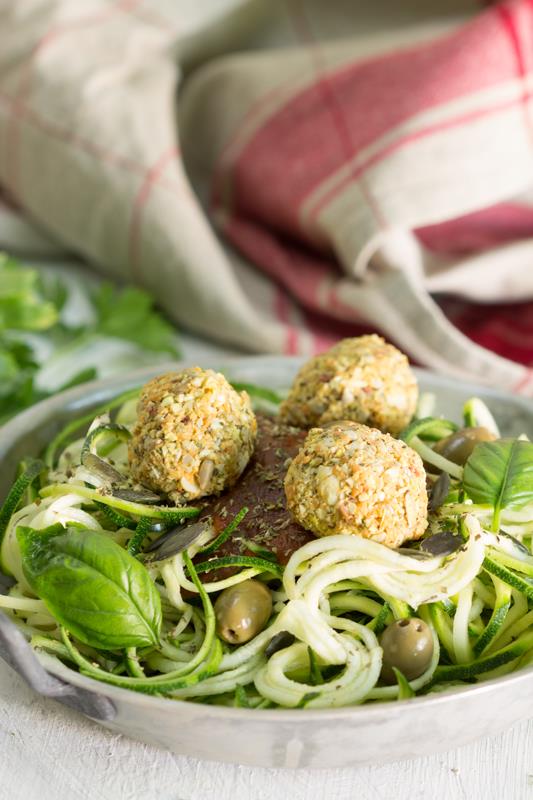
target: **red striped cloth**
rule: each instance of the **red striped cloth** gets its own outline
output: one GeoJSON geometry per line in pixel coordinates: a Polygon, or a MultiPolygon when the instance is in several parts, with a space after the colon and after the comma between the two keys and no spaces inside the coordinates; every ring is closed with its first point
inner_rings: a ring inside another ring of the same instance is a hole
{"type": "MultiPolygon", "coordinates": [[[[455,261],[472,262],[471,276],[463,269],[464,286],[440,280],[445,290],[486,301],[483,306],[438,296],[439,307],[457,327],[479,345],[528,366],[533,364],[533,303],[486,302],[533,296],[533,272],[526,264],[533,254],[533,208],[525,198],[514,198],[515,188],[528,189],[531,176],[532,121],[530,114],[530,86],[533,57],[533,4],[517,1],[493,8],[448,35],[365,59],[348,54],[332,68],[331,51],[313,38],[303,4],[292,4],[301,39],[306,40],[313,80],[287,97],[282,84],[256,102],[245,119],[248,137],[235,127],[236,148],[230,140],[213,160],[212,210],[226,236],[250,260],[258,264],[299,303],[318,350],[353,331],[353,304],[342,299],[346,271],[357,271],[357,264],[369,241],[386,238],[397,226],[408,227],[429,285],[439,289],[439,278],[431,278],[432,267],[453,273],[455,261]],[[514,141],[523,151],[509,170],[524,168],[528,179],[516,187],[516,175],[502,178],[514,141]],[[518,242],[527,246],[522,263],[509,265],[506,251],[518,242]],[[500,147],[490,147],[500,125],[512,127],[512,138],[501,137],[500,147]],[[486,285],[480,292],[476,284],[482,263],[486,285]],[[500,258],[500,276],[492,275],[494,257],[500,258]],[[339,254],[345,270],[338,269],[339,254]],[[510,195],[512,200],[493,202],[510,195]]],[[[298,350],[295,333],[287,337],[286,350],[298,350]]],[[[210,89],[213,96],[223,81],[213,74],[210,89]]],[[[529,378],[520,375],[514,388],[524,388],[529,378]]],[[[363,258],[363,269],[372,268],[372,258],[363,258]]],[[[357,330],[369,329],[367,320],[357,330]]],[[[373,330],[380,320],[370,319],[373,330]]]]}
{"type": "MultiPolygon", "coordinates": [[[[212,58],[206,30],[221,29],[220,41],[233,42],[245,19],[245,1],[207,2],[187,11],[159,0],[93,0],[83,10],[63,0],[26,0],[24,8],[0,0],[0,184],[40,231],[32,230],[37,250],[47,235],[119,279],[139,281],[155,294],[171,317],[195,331],[258,351],[309,353],[324,349],[340,337],[378,329],[420,363],[454,375],[533,394],[533,271],[529,263],[533,258],[533,2],[510,0],[472,16],[470,0],[464,0],[465,17],[450,17],[448,0],[428,0],[417,19],[393,0],[356,4],[337,19],[335,4],[286,0],[276,17],[257,22],[269,47],[212,58]],[[192,60],[196,68],[189,72],[174,108],[180,61],[192,60]]],[[[15,211],[0,208],[0,241],[9,242],[15,211]]]]}

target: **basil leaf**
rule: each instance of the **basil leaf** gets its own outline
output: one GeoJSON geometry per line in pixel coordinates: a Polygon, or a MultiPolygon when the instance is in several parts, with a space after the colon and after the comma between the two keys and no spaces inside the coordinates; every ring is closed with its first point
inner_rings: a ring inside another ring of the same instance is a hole
{"type": "Polygon", "coordinates": [[[504,509],[520,509],[533,501],[533,443],[521,440],[502,439],[492,442],[482,442],[476,446],[465,465],[463,477],[463,487],[470,498],[476,503],[491,505],[494,510],[492,530],[498,530],[500,513],[504,509]]]}
{"type": "Polygon", "coordinates": [[[65,529],[58,525],[39,531],[26,527],[17,528],[17,537],[21,551],[23,571],[31,587],[44,602],[53,616],[79,640],[96,648],[113,649],[157,645],[161,624],[161,606],[159,594],[145,567],[109,537],[98,532],[70,527],[65,529]]]}

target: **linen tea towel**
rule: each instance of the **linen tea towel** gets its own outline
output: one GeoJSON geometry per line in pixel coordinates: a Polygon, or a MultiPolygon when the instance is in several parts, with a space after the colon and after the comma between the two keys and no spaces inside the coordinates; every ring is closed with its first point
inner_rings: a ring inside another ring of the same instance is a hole
{"type": "Polygon", "coordinates": [[[395,25],[396,4],[382,0],[370,10],[362,3],[279,2],[264,10],[265,3],[205,3],[200,14],[193,4],[120,0],[26,0],[0,3],[0,185],[35,225],[34,247],[49,237],[117,279],[139,282],[151,291],[172,318],[198,332],[258,351],[310,353],[326,346],[340,333],[357,332],[360,326],[377,328],[420,362],[454,375],[533,393],[530,370],[478,347],[451,325],[428,292],[445,292],[484,302],[527,299],[533,295],[531,191],[533,168],[530,104],[533,8],[526,0],[515,0],[472,16],[473,4],[457,4],[463,17],[443,18],[449,3],[428,4],[423,21],[407,18],[395,25]],[[213,56],[213,45],[248,50],[213,56]]]}

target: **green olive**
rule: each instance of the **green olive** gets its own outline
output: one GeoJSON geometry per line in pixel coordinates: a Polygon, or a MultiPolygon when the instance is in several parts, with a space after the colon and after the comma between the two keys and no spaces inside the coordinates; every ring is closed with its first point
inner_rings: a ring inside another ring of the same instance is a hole
{"type": "Polygon", "coordinates": [[[272,612],[272,596],[269,588],[259,581],[251,579],[224,589],[215,602],[214,607],[217,623],[217,632],[222,639],[232,644],[241,644],[247,642],[259,633],[265,626],[272,612]]]}
{"type": "Polygon", "coordinates": [[[464,465],[478,443],[488,441],[492,441],[497,438],[491,431],[484,427],[479,426],[477,427],[466,427],[459,430],[436,443],[433,450],[447,459],[459,465],[464,465]]]}
{"type": "Polygon", "coordinates": [[[432,633],[427,624],[421,619],[414,617],[400,619],[387,626],[380,637],[380,643],[383,650],[383,658],[381,678],[384,683],[391,684],[397,683],[393,668],[394,667],[401,671],[407,680],[412,680],[423,674],[429,666],[433,655],[434,645],[432,633]]]}

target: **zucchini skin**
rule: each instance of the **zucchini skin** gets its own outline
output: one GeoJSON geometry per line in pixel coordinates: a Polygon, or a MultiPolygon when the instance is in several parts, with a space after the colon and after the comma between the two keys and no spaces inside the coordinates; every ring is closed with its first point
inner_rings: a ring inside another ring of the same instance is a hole
{"type": "Polygon", "coordinates": [[[493,670],[519,658],[533,648],[533,630],[510,644],[489,656],[482,657],[467,664],[458,665],[440,666],[435,670],[434,677],[431,685],[441,682],[446,682],[456,680],[469,680],[474,679],[479,675],[493,670]]]}

